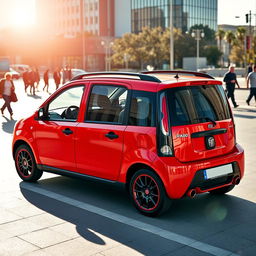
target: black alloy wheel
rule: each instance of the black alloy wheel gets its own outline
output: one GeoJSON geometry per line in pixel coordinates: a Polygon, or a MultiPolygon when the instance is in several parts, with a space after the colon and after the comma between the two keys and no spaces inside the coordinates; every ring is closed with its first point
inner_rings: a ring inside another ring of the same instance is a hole
{"type": "Polygon", "coordinates": [[[130,182],[130,195],[133,202],[137,210],[138,210],[143,214],[152,217],[157,215],[162,214],[169,208],[170,204],[170,200],[167,196],[164,187],[160,178],[152,171],[145,169],[143,169],[136,172],[133,176],[130,182]]]}
{"type": "Polygon", "coordinates": [[[21,179],[25,181],[33,182],[38,180],[42,176],[43,172],[37,168],[35,161],[35,159],[31,150],[27,145],[21,145],[16,149],[15,154],[15,164],[17,172],[21,179]]]}

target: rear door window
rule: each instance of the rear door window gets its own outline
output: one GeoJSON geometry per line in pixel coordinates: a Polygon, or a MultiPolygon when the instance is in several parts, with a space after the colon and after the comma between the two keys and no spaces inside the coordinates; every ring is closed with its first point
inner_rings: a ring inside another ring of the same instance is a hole
{"type": "Polygon", "coordinates": [[[125,87],[112,85],[94,85],[92,89],[87,110],[86,121],[93,122],[114,123],[118,124],[122,124],[123,120],[125,107],[126,103],[128,90],[125,87]]]}
{"type": "Polygon", "coordinates": [[[143,91],[133,91],[131,99],[131,103],[128,122],[128,125],[135,126],[140,126],[151,127],[155,126],[155,93],[143,91]]]}
{"type": "Polygon", "coordinates": [[[202,85],[204,86],[199,86],[183,87],[168,89],[167,93],[170,117],[171,122],[173,126],[185,125],[194,124],[213,121],[219,121],[231,118],[231,115],[226,97],[223,89],[221,85],[202,85]]]}

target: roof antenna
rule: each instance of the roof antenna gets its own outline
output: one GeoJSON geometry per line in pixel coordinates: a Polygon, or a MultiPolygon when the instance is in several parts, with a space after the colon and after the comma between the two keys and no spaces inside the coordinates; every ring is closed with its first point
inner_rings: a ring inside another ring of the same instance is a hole
{"type": "Polygon", "coordinates": [[[174,77],[175,78],[178,80],[179,78],[178,72],[174,77]]]}

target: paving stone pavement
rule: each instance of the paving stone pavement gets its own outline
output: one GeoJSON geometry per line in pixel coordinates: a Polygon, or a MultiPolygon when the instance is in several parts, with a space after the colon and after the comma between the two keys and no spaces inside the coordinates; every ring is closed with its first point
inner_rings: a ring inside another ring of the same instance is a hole
{"type": "MultiPolygon", "coordinates": [[[[85,256],[89,255],[98,256],[135,256],[139,255],[166,256],[202,256],[213,255],[183,244],[159,237],[159,236],[107,218],[68,204],[21,188],[21,181],[16,173],[11,153],[11,145],[12,131],[15,123],[0,117],[0,154],[2,163],[0,185],[0,256],[85,256]]],[[[86,183],[89,201],[91,196],[91,202],[113,212],[122,213],[136,220],[151,224],[157,227],[165,228],[209,244],[229,251],[231,255],[237,255],[256,256],[256,208],[255,177],[254,172],[256,164],[255,155],[255,144],[250,143],[254,139],[256,111],[252,101],[252,106],[247,106],[245,102],[248,90],[236,90],[235,94],[240,107],[234,110],[237,126],[238,138],[243,138],[244,145],[247,151],[246,162],[247,173],[241,187],[238,186],[230,199],[216,200],[216,204],[223,202],[225,207],[234,209],[232,220],[222,222],[212,221],[213,215],[204,216],[200,208],[204,208],[205,196],[192,203],[188,200],[182,203],[176,203],[177,214],[171,213],[165,217],[157,219],[150,219],[136,214],[129,203],[124,203],[125,193],[115,190],[111,191],[108,186],[103,186],[101,192],[104,200],[95,203],[95,199],[99,198],[98,194],[94,194],[93,188],[99,186],[86,183]],[[119,193],[121,194],[120,199],[116,194],[117,198],[110,199],[106,197],[119,193]],[[197,223],[191,222],[191,216],[197,223]],[[205,235],[208,229],[209,236],[205,235]],[[244,136],[249,131],[248,136],[244,136]]],[[[72,181],[65,178],[61,179],[54,175],[44,173],[43,180],[40,184],[50,191],[52,184],[59,182],[60,185],[70,187],[70,194],[66,193],[70,197],[74,196],[83,202],[82,195],[78,193],[80,188],[75,188],[85,184],[76,181],[72,181]]],[[[27,99],[25,95],[20,101],[28,103],[30,111],[39,103],[40,99],[35,102],[34,98],[27,99]]],[[[23,116],[23,112],[19,105],[14,106],[17,116],[23,116]]],[[[42,99],[48,95],[39,94],[42,99]]],[[[204,209],[210,209],[214,204],[210,205],[204,209]]],[[[240,83],[244,85],[241,79],[240,83]]]]}

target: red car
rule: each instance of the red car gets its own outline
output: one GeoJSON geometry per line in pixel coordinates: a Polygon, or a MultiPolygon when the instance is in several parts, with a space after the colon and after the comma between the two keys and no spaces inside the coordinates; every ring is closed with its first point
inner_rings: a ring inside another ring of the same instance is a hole
{"type": "Polygon", "coordinates": [[[42,175],[43,171],[82,178],[88,178],[125,184],[136,208],[143,214],[150,216],[154,216],[164,212],[168,209],[173,199],[177,199],[186,196],[193,197],[197,194],[208,192],[215,194],[224,194],[233,189],[240,181],[244,174],[244,152],[242,148],[236,141],[234,119],[221,82],[206,74],[193,72],[175,71],[155,71],[144,73],[89,73],[78,76],[50,96],[32,116],[17,123],[14,131],[13,144],[13,155],[18,175],[25,181],[32,182],[38,180],[42,175]]]}

